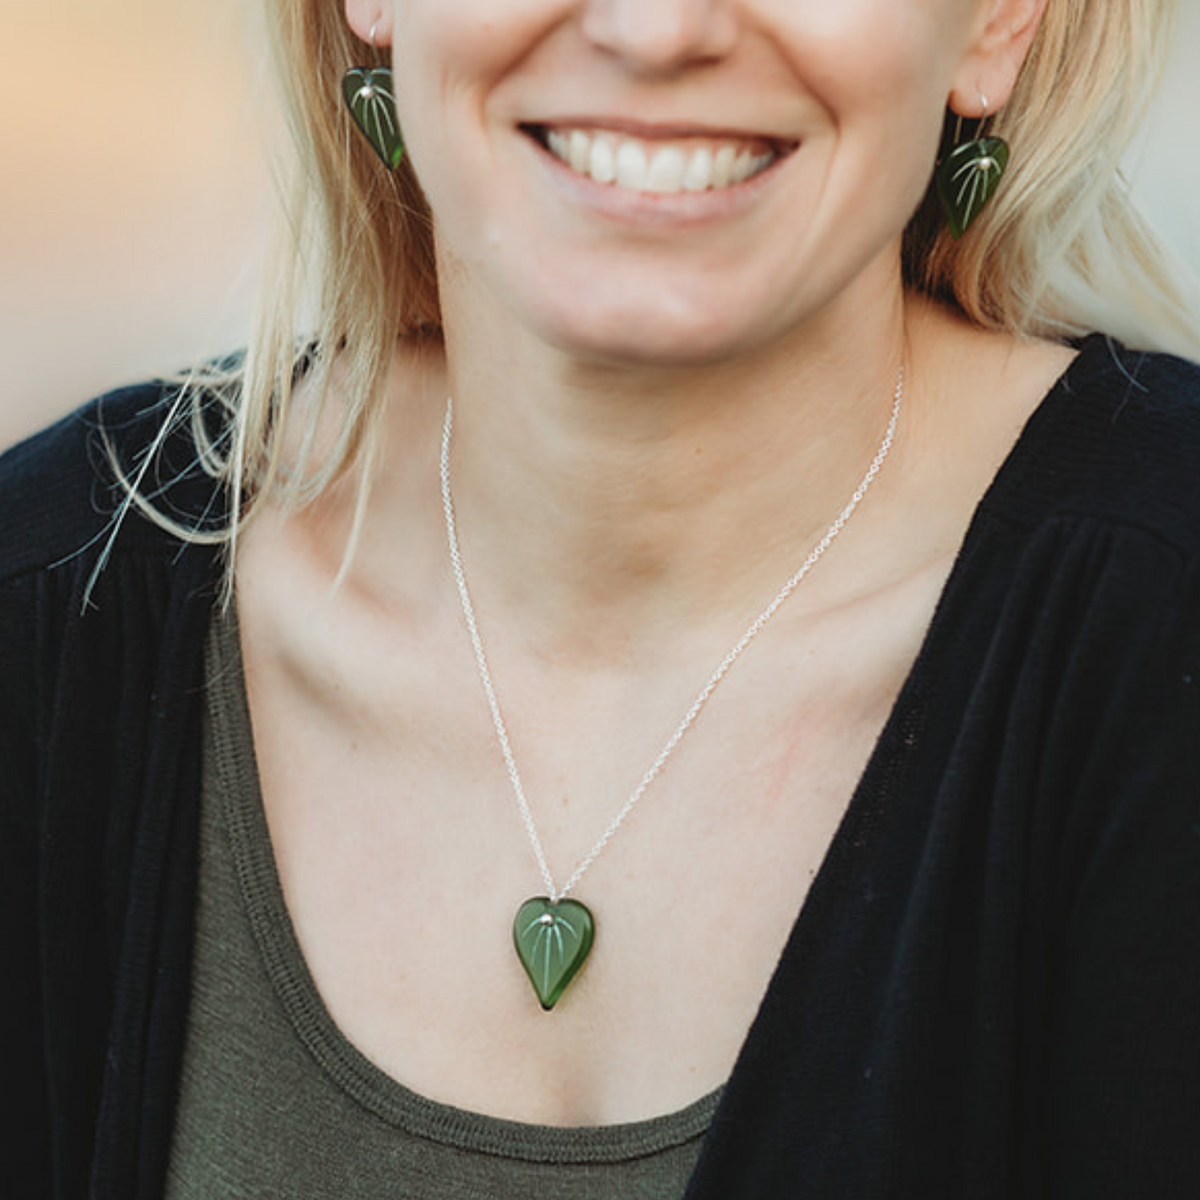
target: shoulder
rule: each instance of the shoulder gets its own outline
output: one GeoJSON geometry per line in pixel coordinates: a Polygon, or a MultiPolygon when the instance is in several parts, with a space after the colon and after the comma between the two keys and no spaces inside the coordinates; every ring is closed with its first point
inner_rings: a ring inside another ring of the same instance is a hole
{"type": "Polygon", "coordinates": [[[1200,364],[1166,354],[1132,350],[1111,339],[1096,334],[1081,345],[1079,355],[1058,384],[1064,396],[1087,403],[1124,435],[1154,445],[1172,458],[1194,453],[1200,442],[1200,364]]]}
{"type": "Polygon", "coordinates": [[[1007,514],[1033,526],[1061,518],[1089,520],[1105,525],[1139,530],[1161,541],[1194,562],[1200,563],[1200,365],[1162,354],[1132,351],[1109,339],[1097,335],[1084,341],[1079,354],[1036,412],[998,480],[993,499],[1007,514]]]}
{"type": "Polygon", "coordinates": [[[88,403],[0,456],[0,582],[78,558],[92,558],[104,544],[145,554],[177,553],[180,539],[127,503],[128,493],[121,481],[140,478],[139,493],[152,498],[157,510],[187,526],[210,526],[225,512],[220,487],[202,471],[192,430],[190,400],[182,398],[177,385],[153,382],[116,390],[88,403]]]}
{"type": "Polygon", "coordinates": [[[183,539],[130,504],[119,477],[143,471],[139,490],[161,510],[191,529],[223,513],[220,486],[199,467],[191,420],[184,419],[174,386],[149,384],[114,392],[87,405],[7,452],[0,460],[0,817],[26,811],[48,786],[49,775],[77,757],[96,778],[77,794],[96,800],[111,755],[128,752],[145,730],[165,721],[166,702],[195,681],[203,635],[220,575],[217,547],[183,539]]]}
{"type": "Polygon", "coordinates": [[[175,385],[152,383],[115,391],[85,406],[0,456],[0,716],[11,729],[32,718],[30,696],[41,695],[49,705],[54,697],[131,678],[140,655],[148,671],[161,652],[176,646],[188,648],[203,623],[219,579],[219,548],[183,538],[133,505],[120,476],[137,481],[139,493],[185,530],[224,520],[223,488],[201,468],[192,422],[175,385]]]}

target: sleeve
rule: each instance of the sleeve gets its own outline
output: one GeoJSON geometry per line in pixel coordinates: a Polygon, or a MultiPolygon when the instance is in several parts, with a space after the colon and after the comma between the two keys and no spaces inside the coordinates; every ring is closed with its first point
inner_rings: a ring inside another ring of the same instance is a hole
{"type": "MultiPolygon", "coordinates": [[[[1164,608],[1149,598],[1140,630],[1130,629],[1130,640],[1154,651],[1136,669],[1118,673],[1112,695],[1100,694],[1092,703],[1105,712],[1096,758],[1084,773],[1091,796],[1106,793],[1102,816],[1088,832],[1086,853],[1073,849],[1068,866],[1073,879],[1054,943],[1049,1022],[1046,1031],[1042,1153],[1047,1200],[1077,1197],[1089,1200],[1196,1200],[1200,1195],[1200,587],[1194,566],[1189,577],[1176,575],[1169,588],[1174,615],[1160,620],[1164,608]]],[[[1142,579],[1142,595],[1158,590],[1142,579]]]]}
{"type": "Polygon", "coordinates": [[[39,945],[35,746],[31,719],[35,692],[35,639],[28,633],[28,614],[32,611],[31,582],[26,578],[0,586],[0,1026],[5,1032],[5,1050],[0,1056],[0,1174],[6,1195],[34,1198],[50,1195],[50,1133],[43,1033],[39,945]]]}
{"type": "MultiPolygon", "coordinates": [[[[202,648],[220,569],[215,547],[186,544],[133,513],[110,544],[113,493],[95,437],[101,426],[117,439],[127,461],[155,442],[166,418],[159,385],[118,392],[64,420],[0,457],[0,1018],[5,1039],[0,1056],[0,1195],[9,1200],[109,1195],[160,1195],[186,1011],[195,879],[202,648]],[[103,572],[89,585],[102,549],[107,558],[103,572]]],[[[163,448],[162,504],[182,520],[221,522],[224,495],[199,467],[187,424],[163,448]]]]}

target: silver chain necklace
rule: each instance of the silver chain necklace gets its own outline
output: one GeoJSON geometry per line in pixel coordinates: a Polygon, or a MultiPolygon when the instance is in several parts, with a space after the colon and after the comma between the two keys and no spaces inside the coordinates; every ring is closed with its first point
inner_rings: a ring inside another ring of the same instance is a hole
{"type": "Polygon", "coordinates": [[[552,1009],[576,975],[591,950],[595,934],[595,919],[589,908],[569,895],[602,853],[660,772],[730,669],[835,541],[871,487],[892,448],[903,400],[905,375],[903,365],[898,373],[887,429],[868,469],[851,498],[793,574],[719,663],[641,780],[561,888],[555,884],[513,754],[476,619],[460,551],[450,479],[449,460],[453,426],[453,401],[447,397],[440,456],[440,483],[450,561],[471,642],[499,744],[523,822],[539,868],[546,894],[526,901],[519,908],[513,927],[515,948],[544,1010],[552,1009]]]}

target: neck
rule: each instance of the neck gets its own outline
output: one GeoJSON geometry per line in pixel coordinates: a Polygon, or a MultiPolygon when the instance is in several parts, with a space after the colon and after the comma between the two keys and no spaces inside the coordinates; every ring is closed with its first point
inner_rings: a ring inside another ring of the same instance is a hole
{"type": "MultiPolygon", "coordinates": [[[[732,622],[755,614],[796,569],[847,503],[883,440],[904,352],[905,320],[902,303],[880,310],[871,329],[856,322],[848,339],[821,332],[806,343],[775,346],[743,361],[668,370],[579,363],[515,337],[486,339],[461,312],[451,326],[460,334],[446,346],[456,420],[450,468],[464,562],[486,621],[526,622],[528,640],[579,656],[612,653],[613,645],[659,644],[664,629],[719,629],[725,638],[732,622]]],[[[832,589],[817,585],[817,574],[804,593],[815,602],[832,589]]],[[[870,505],[862,506],[854,526],[868,525],[870,505]]]]}

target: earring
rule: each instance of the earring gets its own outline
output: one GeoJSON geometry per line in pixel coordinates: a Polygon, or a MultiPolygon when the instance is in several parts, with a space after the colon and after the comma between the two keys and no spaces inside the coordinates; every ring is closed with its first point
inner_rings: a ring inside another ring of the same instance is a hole
{"type": "MultiPolygon", "coordinates": [[[[405,151],[396,116],[393,74],[388,67],[361,67],[348,70],[342,79],[342,93],[354,122],[387,167],[393,170],[399,166],[405,151]]],[[[372,26],[370,37],[372,51],[375,47],[376,24],[372,26]]]]}
{"type": "MultiPolygon", "coordinates": [[[[1008,166],[1010,151],[1007,142],[1002,137],[977,137],[965,143],[958,144],[937,167],[935,175],[938,194],[952,237],[961,238],[993,196],[1008,166]]],[[[988,114],[987,97],[980,93],[984,113],[979,120],[979,129],[986,122],[988,114]]],[[[954,142],[960,142],[963,118],[959,115],[954,142]]]]}

